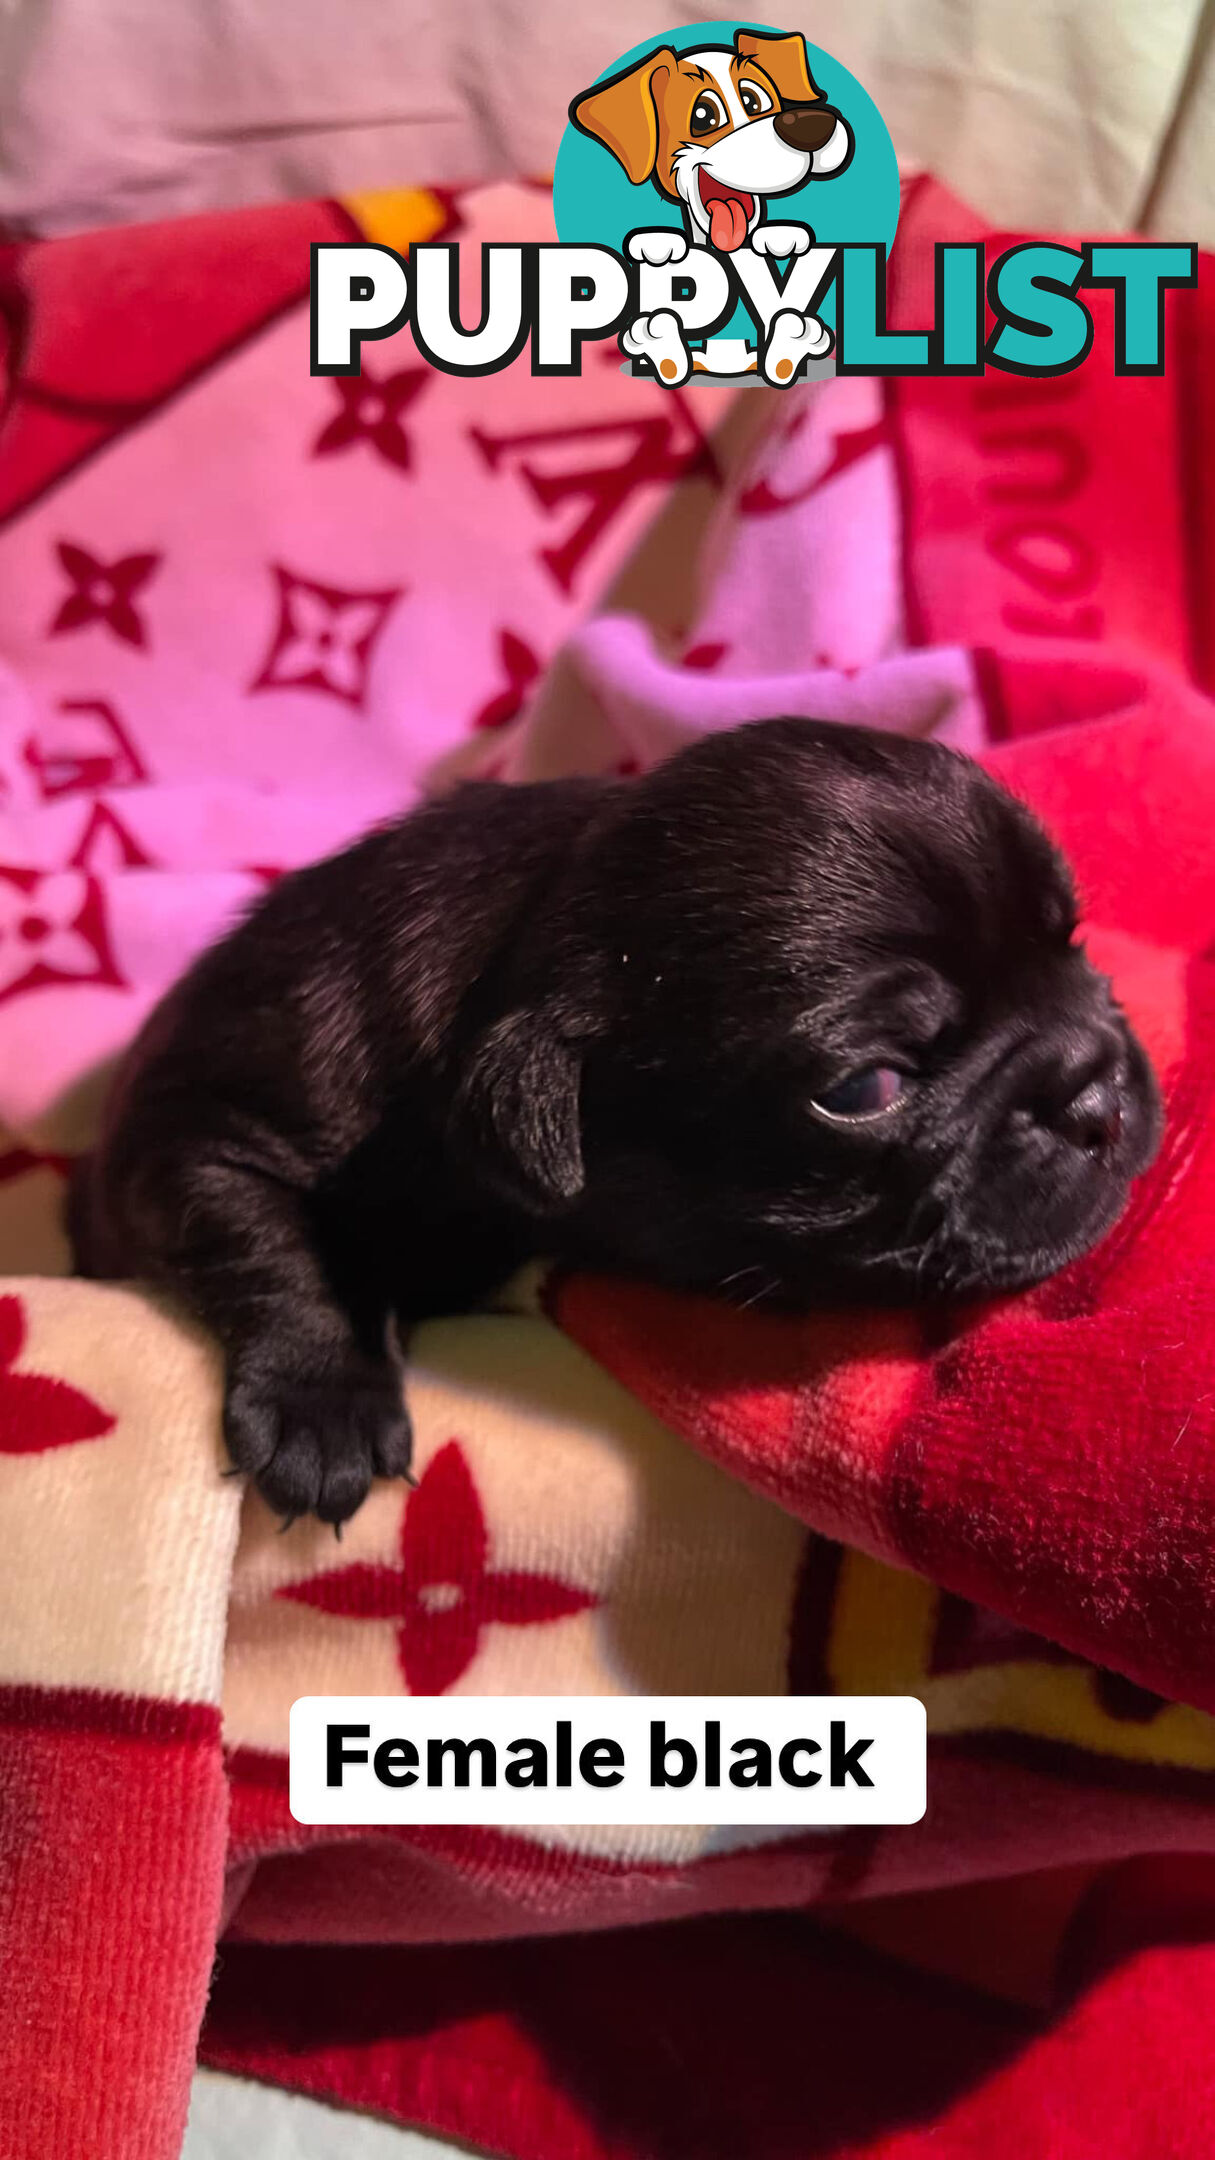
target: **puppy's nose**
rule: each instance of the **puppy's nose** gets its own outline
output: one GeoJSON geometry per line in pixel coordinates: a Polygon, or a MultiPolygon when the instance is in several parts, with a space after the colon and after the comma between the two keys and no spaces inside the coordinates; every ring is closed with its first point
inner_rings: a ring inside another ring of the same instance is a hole
{"type": "Polygon", "coordinates": [[[832,109],[818,104],[783,108],[774,118],[774,130],[780,140],[795,150],[811,154],[825,146],[834,131],[837,115],[832,109]]]}
{"type": "Polygon", "coordinates": [[[1111,1032],[1102,1031],[1073,1041],[1047,1071],[1039,1072],[1038,1084],[1028,1105],[1033,1122],[1092,1156],[1104,1155],[1118,1142],[1122,1128],[1125,1083],[1121,1041],[1111,1032]]]}
{"type": "Polygon", "coordinates": [[[1100,1156],[1116,1144],[1122,1130],[1122,1111],[1119,1087],[1112,1075],[1092,1082],[1058,1110],[1050,1121],[1053,1130],[1089,1155],[1100,1156]]]}

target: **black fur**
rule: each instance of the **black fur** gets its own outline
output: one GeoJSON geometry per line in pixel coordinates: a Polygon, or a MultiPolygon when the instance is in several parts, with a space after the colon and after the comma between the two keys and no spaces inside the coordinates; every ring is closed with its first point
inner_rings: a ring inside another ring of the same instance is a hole
{"type": "Polygon", "coordinates": [[[527,1257],[545,1253],[752,1303],[872,1302],[1015,1287],[1046,1276],[1106,1232],[1159,1137],[1158,1099],[1144,1054],[1074,939],[1074,904],[1066,870],[1035,821],[972,763],[939,747],[833,725],[781,719],[701,741],[641,780],[469,786],[278,884],[231,936],[204,956],[152,1016],[119,1074],[100,1146],[75,1187],[73,1234],[86,1272],[141,1275],[177,1294],[219,1337],[227,1357],[227,1446],[276,1509],[341,1521],[360,1504],[372,1475],[405,1472],[410,1451],[392,1322],[470,1307],[527,1257]],[[905,1073],[899,1106],[867,1124],[834,1123],[816,1106],[845,1076],[878,1065],[905,1073]]]}

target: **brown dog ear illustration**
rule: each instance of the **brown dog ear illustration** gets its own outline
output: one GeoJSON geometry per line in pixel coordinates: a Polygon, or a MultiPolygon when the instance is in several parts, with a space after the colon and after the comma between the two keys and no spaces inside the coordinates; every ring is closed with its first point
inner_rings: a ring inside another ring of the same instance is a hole
{"type": "Polygon", "coordinates": [[[815,83],[810,71],[805,40],[801,34],[785,34],[738,31],[735,37],[735,51],[740,58],[755,60],[773,82],[783,105],[801,106],[820,100],[824,94],[815,83]]]}
{"type": "Polygon", "coordinates": [[[600,141],[621,164],[631,182],[638,185],[652,176],[658,157],[659,128],[656,99],[676,67],[676,56],[669,47],[651,53],[624,74],[607,83],[596,86],[573,102],[569,116],[585,131],[600,141]]]}

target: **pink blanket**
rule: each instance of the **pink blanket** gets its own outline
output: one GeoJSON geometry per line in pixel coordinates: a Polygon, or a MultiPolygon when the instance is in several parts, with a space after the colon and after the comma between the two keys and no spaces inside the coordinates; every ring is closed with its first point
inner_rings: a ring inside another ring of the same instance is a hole
{"type": "MultiPolygon", "coordinates": [[[[8,254],[7,314],[20,367],[10,386],[0,470],[0,1120],[16,1143],[54,1154],[79,1136],[62,1099],[84,1073],[126,1041],[148,1004],[270,875],[329,849],[442,780],[451,761],[510,773],[641,760],[686,732],[778,709],[813,709],[981,741],[984,724],[971,661],[940,650],[906,659],[894,455],[876,384],[841,382],[816,407],[798,392],[772,415],[783,505],[760,468],[742,493],[742,521],[702,532],[733,451],[709,443],[726,410],[720,391],[664,392],[621,376],[616,346],[589,348],[585,380],[534,380],[520,364],[487,387],[426,369],[402,340],[376,347],[360,379],[311,379],[301,298],[306,234],[348,231],[350,212],[312,208],[274,210],[243,221],[240,248],[225,218],[124,234],[117,297],[111,244],[96,236],[8,254]],[[622,588],[683,645],[683,671],[659,663],[639,622],[592,626],[571,650],[587,696],[549,695],[522,740],[514,723],[556,649],[571,638],[681,476],[683,507],[622,588]]],[[[447,206],[413,196],[361,209],[372,235],[458,229],[462,243],[544,235],[551,213],[542,194],[498,187],[447,206]]],[[[740,416],[750,432],[769,419],[767,394],[755,392],[740,416]]]]}

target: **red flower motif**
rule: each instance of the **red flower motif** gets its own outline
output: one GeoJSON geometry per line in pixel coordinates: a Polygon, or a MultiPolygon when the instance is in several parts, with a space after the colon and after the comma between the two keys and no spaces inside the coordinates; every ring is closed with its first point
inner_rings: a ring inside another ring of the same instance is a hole
{"type": "Polygon", "coordinates": [[[0,871],[0,1000],[44,985],[81,983],[107,987],[124,987],[110,946],[100,885],[96,879],[75,868],[48,873],[4,867],[0,871]]]}
{"type": "Polygon", "coordinates": [[[322,691],[358,708],[365,702],[372,651],[402,590],[352,591],[326,586],[300,577],[280,565],[272,565],[279,589],[279,617],[268,653],[249,689],[254,692],[270,689],[304,688],[322,691]]]}
{"type": "Polygon", "coordinates": [[[540,662],[531,647],[511,630],[504,627],[499,634],[500,657],[506,676],[506,687],[490,699],[474,716],[472,724],[475,730],[493,730],[503,727],[516,718],[522,708],[529,690],[540,675],[540,662]]]}
{"type": "Polygon", "coordinates": [[[313,447],[312,456],[328,455],[364,440],[386,460],[404,472],[412,463],[411,444],[400,424],[400,415],[412,404],[430,378],[430,370],[420,367],[402,370],[384,379],[371,374],[364,363],[360,376],[330,378],[341,408],[320,433],[313,447]]]}
{"type": "Polygon", "coordinates": [[[143,622],[133,604],[135,597],[160,564],[161,556],[156,552],[138,553],[106,565],[81,546],[66,541],[57,543],[57,554],[74,588],[62,602],[47,633],[53,636],[96,622],[104,623],[119,639],[141,648],[147,643],[143,622]]]}
{"type": "Polygon", "coordinates": [[[116,1420],[70,1384],[52,1376],[11,1371],[25,1340],[25,1316],[20,1298],[11,1295],[0,1298],[0,1452],[11,1454],[35,1453],[104,1436],[113,1430],[116,1420]]]}
{"type": "Polygon", "coordinates": [[[489,1568],[486,1520],[460,1443],[451,1441],[437,1453],[403,1511],[400,1567],[356,1563],[283,1588],[278,1595],[341,1617],[398,1621],[398,1653],[406,1685],[412,1694],[440,1694],[455,1684],[475,1657],[481,1632],[487,1624],[530,1625],[565,1617],[598,1604],[595,1594],[546,1575],[489,1568]]]}

